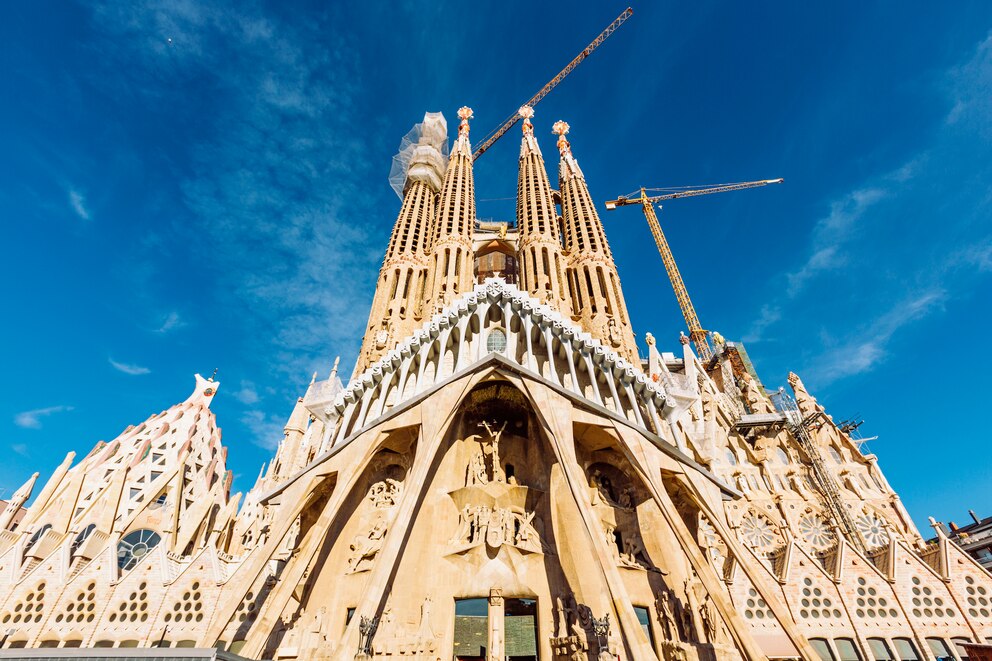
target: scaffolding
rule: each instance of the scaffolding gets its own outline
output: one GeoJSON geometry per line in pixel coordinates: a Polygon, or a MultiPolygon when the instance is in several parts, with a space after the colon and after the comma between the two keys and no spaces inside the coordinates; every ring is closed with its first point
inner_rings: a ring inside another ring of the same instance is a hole
{"type": "Polygon", "coordinates": [[[423,166],[420,175],[432,179],[436,189],[440,188],[440,179],[446,169],[449,152],[446,121],[442,113],[425,113],[424,120],[416,124],[401,140],[397,154],[393,157],[388,179],[391,187],[401,200],[413,167],[419,164],[423,166]]]}
{"type": "Polygon", "coordinates": [[[867,549],[850,513],[841,498],[839,489],[833,476],[827,468],[812,431],[820,421],[823,413],[819,411],[803,418],[794,399],[782,390],[772,395],[773,404],[784,416],[790,432],[810,459],[812,475],[838,528],[855,547],[863,553],[867,553],[867,549]]]}

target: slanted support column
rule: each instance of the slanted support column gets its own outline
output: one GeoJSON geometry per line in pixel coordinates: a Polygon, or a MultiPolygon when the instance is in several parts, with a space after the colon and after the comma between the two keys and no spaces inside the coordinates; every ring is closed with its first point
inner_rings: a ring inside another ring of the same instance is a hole
{"type": "Polygon", "coordinates": [[[387,601],[393,578],[397,570],[403,550],[407,542],[416,510],[422,502],[430,482],[428,478],[445,435],[453,419],[457,405],[474,383],[473,379],[467,378],[449,384],[436,393],[430,407],[421,409],[421,419],[414,461],[404,482],[412,486],[403,492],[391,525],[387,533],[381,550],[377,555],[354,615],[332,657],[336,661],[351,661],[354,657],[360,641],[359,627],[362,617],[380,617],[387,601]]]}
{"type": "Polygon", "coordinates": [[[580,354],[585,363],[593,389],[595,401],[601,405],[605,405],[605,403],[599,389],[598,382],[598,368],[596,368],[592,359],[588,351],[584,351],[580,354]]]}
{"type": "MultiPolygon", "coordinates": [[[[725,594],[719,578],[683,521],[661,480],[660,467],[656,461],[651,461],[644,449],[644,441],[639,433],[622,425],[613,425],[623,442],[620,446],[627,458],[636,469],[658,505],[663,517],[672,530],[721,617],[728,625],[728,629],[745,658],[758,660],[766,657],[749,633],[749,628],[725,594]]],[[[736,539],[730,535],[719,517],[711,509],[692,479],[687,474],[683,484],[689,487],[698,507],[705,514],[726,544],[729,550],[739,561],[740,566],[773,613],[792,643],[804,658],[810,661],[817,661],[819,657],[798,629],[787,608],[764,580],[753,571],[736,539]]]]}
{"type": "Polygon", "coordinates": [[[571,385],[570,390],[575,393],[581,396],[584,396],[579,387],[575,365],[575,361],[577,358],[577,353],[572,343],[568,342],[565,346],[566,357],[571,379],[571,385]]]}
{"type": "Polygon", "coordinates": [[[571,415],[572,408],[570,402],[545,386],[532,382],[526,382],[526,388],[536,403],[535,412],[543,423],[569,489],[583,522],[588,541],[595,551],[595,560],[604,577],[618,621],[622,639],[627,648],[629,658],[646,661],[657,659],[648,639],[640,625],[622,577],[611,552],[607,547],[601,525],[591,508],[584,472],[576,457],[571,415]]]}
{"type": "Polygon", "coordinates": [[[554,355],[553,336],[550,327],[546,327],[543,333],[547,349],[548,357],[549,371],[551,375],[551,380],[559,385],[562,385],[562,381],[558,373],[554,355]]]}

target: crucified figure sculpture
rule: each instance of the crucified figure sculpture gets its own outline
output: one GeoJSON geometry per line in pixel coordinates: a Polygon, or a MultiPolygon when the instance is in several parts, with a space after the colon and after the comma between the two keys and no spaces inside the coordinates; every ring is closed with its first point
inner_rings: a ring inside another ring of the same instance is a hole
{"type": "Polygon", "coordinates": [[[490,437],[492,445],[492,473],[494,482],[505,482],[505,476],[502,469],[499,457],[499,440],[506,427],[507,423],[505,420],[498,429],[496,427],[497,423],[495,420],[491,422],[483,421],[477,425],[485,428],[490,437]]]}

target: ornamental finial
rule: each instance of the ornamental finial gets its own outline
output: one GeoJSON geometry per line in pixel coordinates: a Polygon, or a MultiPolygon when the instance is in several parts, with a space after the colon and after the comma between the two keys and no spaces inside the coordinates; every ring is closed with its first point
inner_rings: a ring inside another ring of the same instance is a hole
{"type": "Polygon", "coordinates": [[[473,117],[473,113],[472,109],[466,106],[462,106],[456,113],[461,120],[459,127],[459,136],[463,135],[467,136],[469,132],[469,120],[473,117]]]}
{"type": "Polygon", "coordinates": [[[533,108],[527,105],[523,105],[518,111],[519,116],[523,119],[523,124],[522,129],[524,134],[533,134],[533,126],[530,120],[534,116],[534,112],[533,108]]]}
{"type": "Polygon", "coordinates": [[[562,156],[570,155],[570,146],[568,140],[564,137],[569,131],[569,126],[565,121],[559,120],[552,125],[552,132],[559,136],[557,143],[557,146],[562,156]]]}

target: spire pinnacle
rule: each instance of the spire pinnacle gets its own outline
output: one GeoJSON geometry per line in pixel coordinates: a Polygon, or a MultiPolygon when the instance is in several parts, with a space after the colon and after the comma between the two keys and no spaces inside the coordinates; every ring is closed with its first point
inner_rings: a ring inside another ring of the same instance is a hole
{"type": "Polygon", "coordinates": [[[522,130],[525,135],[533,135],[533,127],[531,119],[534,115],[534,111],[532,107],[524,104],[518,111],[519,116],[523,119],[522,126],[522,130]]]}
{"type": "Polygon", "coordinates": [[[456,112],[461,121],[459,125],[459,137],[464,135],[467,139],[469,132],[469,120],[473,117],[473,113],[472,109],[466,106],[463,106],[456,112]]]}
{"type": "Polygon", "coordinates": [[[461,119],[458,129],[458,135],[451,150],[450,157],[453,160],[458,155],[471,157],[471,148],[469,136],[470,127],[469,121],[473,116],[473,112],[471,108],[464,106],[457,111],[457,116],[461,119]]]}
{"type": "Polygon", "coordinates": [[[528,154],[534,154],[541,155],[540,149],[535,138],[533,126],[531,119],[534,115],[534,110],[531,106],[525,105],[518,110],[518,115],[523,119],[522,124],[522,137],[520,157],[522,158],[528,154]]]}
{"type": "Polygon", "coordinates": [[[566,121],[558,120],[552,127],[553,132],[559,136],[557,146],[561,155],[561,159],[559,169],[559,175],[561,179],[570,179],[574,177],[585,178],[577,162],[572,153],[569,141],[565,136],[569,131],[570,127],[566,121]]]}
{"type": "Polygon", "coordinates": [[[570,144],[565,136],[569,131],[570,128],[567,122],[558,119],[553,125],[552,132],[560,137],[557,142],[557,146],[562,156],[562,157],[571,156],[570,144]]]}
{"type": "Polygon", "coordinates": [[[337,375],[340,360],[340,356],[337,356],[334,361],[331,372],[330,373],[329,380],[333,380],[337,375]]]}

